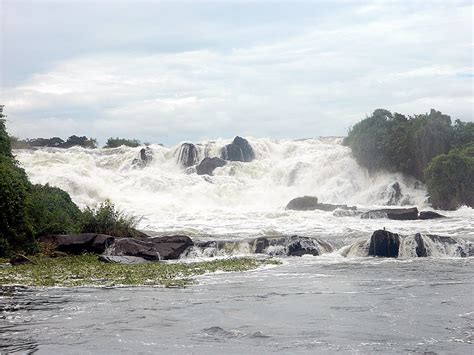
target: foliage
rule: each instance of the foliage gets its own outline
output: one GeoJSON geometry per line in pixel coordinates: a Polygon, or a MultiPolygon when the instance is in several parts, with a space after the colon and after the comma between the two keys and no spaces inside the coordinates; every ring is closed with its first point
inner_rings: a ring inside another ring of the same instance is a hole
{"type": "Polygon", "coordinates": [[[13,158],[11,151],[10,139],[6,131],[4,116],[1,112],[0,110],[0,155],[8,157],[13,158]]]}
{"type": "Polygon", "coordinates": [[[94,233],[108,234],[117,237],[135,237],[137,233],[135,227],[139,220],[139,218],[116,209],[114,205],[108,200],[94,208],[86,208],[83,214],[83,221],[82,232],[87,233],[87,232],[94,233]]]}
{"type": "Polygon", "coordinates": [[[11,144],[13,149],[25,149],[39,147],[69,148],[75,146],[79,146],[85,148],[97,148],[97,140],[92,138],[88,138],[85,136],[80,137],[75,135],[72,135],[65,141],[59,137],[45,138],[35,138],[31,139],[21,140],[16,137],[10,137],[11,144]]]}
{"type": "Polygon", "coordinates": [[[29,251],[35,250],[33,231],[27,212],[27,198],[30,189],[30,185],[23,170],[16,166],[15,162],[9,157],[4,155],[0,155],[0,256],[5,256],[12,252],[22,249],[29,251]]]}
{"type": "Polygon", "coordinates": [[[82,136],[80,137],[75,135],[71,135],[67,140],[61,147],[66,148],[68,148],[74,146],[80,146],[84,148],[97,148],[97,140],[92,138],[87,138],[86,136],[82,136]]]}
{"type": "Polygon", "coordinates": [[[17,137],[13,136],[10,136],[11,149],[27,149],[32,148],[26,140],[22,140],[17,137]]]}
{"type": "Polygon", "coordinates": [[[7,268],[0,268],[0,284],[5,285],[47,286],[112,286],[116,285],[139,286],[143,285],[148,286],[162,285],[166,287],[184,287],[194,282],[191,277],[209,272],[223,271],[230,272],[251,270],[263,265],[272,264],[279,264],[279,262],[271,259],[267,260],[260,260],[248,258],[217,260],[194,263],[162,263],[154,262],[135,265],[111,264],[99,262],[96,255],[81,255],[64,257],[51,259],[46,257],[39,256],[31,258],[34,263],[7,268]]]}
{"type": "Polygon", "coordinates": [[[56,187],[52,187],[48,185],[34,185],[29,196],[28,214],[29,214],[34,230],[36,236],[41,236],[51,234],[59,234],[76,233],[80,231],[82,214],[78,207],[71,199],[68,193],[56,187]]]}
{"type": "Polygon", "coordinates": [[[140,141],[136,139],[131,139],[119,138],[117,137],[115,138],[112,137],[108,139],[104,148],[114,148],[122,146],[122,145],[130,147],[137,147],[140,145],[140,141]]]}
{"type": "Polygon", "coordinates": [[[462,150],[455,149],[446,154],[439,155],[431,161],[426,170],[427,186],[433,207],[448,210],[456,209],[464,204],[474,207],[474,144],[462,150]]]}

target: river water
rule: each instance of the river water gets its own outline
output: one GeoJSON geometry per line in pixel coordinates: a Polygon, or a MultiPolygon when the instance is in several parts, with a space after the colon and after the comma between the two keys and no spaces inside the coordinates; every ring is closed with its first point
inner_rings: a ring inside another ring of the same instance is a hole
{"type": "MultiPolygon", "coordinates": [[[[468,244],[474,241],[474,211],[466,207],[446,213],[447,219],[419,221],[396,221],[384,219],[361,219],[357,216],[339,217],[324,211],[285,211],[285,205],[293,197],[316,194],[322,202],[348,204],[367,209],[386,205],[391,196],[393,183],[398,182],[403,196],[396,203],[429,210],[424,187],[407,177],[386,173],[371,177],[353,159],[338,137],[297,141],[249,140],[256,152],[256,161],[249,163],[232,163],[215,171],[215,176],[204,178],[182,168],[177,160],[179,146],[168,148],[151,145],[154,161],[144,169],[132,168],[131,161],[138,156],[139,148],[119,148],[110,150],[48,149],[33,151],[17,151],[17,157],[33,182],[47,183],[64,188],[81,207],[90,206],[109,198],[121,209],[142,216],[139,227],[151,234],[184,233],[200,240],[219,239],[238,241],[251,237],[295,234],[317,238],[333,244],[335,251],[318,256],[281,257],[282,264],[241,273],[216,273],[197,277],[196,284],[185,289],[141,288],[34,288],[2,287],[0,293],[0,350],[6,352],[73,353],[275,353],[325,353],[336,352],[359,353],[472,353],[474,349],[474,257],[460,257],[456,250],[438,244],[430,258],[414,258],[408,253],[397,259],[370,258],[343,252],[348,246],[369,238],[374,230],[385,228],[408,238],[418,232],[454,237],[468,244]]],[[[202,142],[199,148],[201,157],[217,155],[219,150],[228,141],[202,142]]],[[[208,259],[208,254],[193,253],[186,262],[208,259]]],[[[219,257],[246,255],[248,251],[244,248],[219,257]]]]}

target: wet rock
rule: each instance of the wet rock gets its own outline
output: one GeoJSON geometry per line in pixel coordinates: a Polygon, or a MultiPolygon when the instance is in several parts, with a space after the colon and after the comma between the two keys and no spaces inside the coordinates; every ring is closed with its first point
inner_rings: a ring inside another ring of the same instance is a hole
{"type": "Polygon", "coordinates": [[[34,264],[34,262],[30,259],[24,255],[20,254],[18,254],[10,259],[10,264],[14,266],[28,264],[34,264]]]}
{"type": "Polygon", "coordinates": [[[134,159],[132,162],[132,166],[140,168],[143,168],[147,166],[153,159],[153,151],[148,147],[144,148],[142,148],[139,153],[139,158],[134,159]]]}
{"type": "Polygon", "coordinates": [[[79,234],[57,235],[44,236],[39,238],[39,241],[53,244],[56,250],[70,254],[81,254],[86,252],[99,254],[104,252],[115,240],[114,236],[94,233],[81,233],[79,234]]]}
{"type": "Polygon", "coordinates": [[[258,254],[281,255],[291,256],[314,255],[314,256],[322,254],[324,252],[328,252],[332,251],[332,247],[330,244],[315,238],[305,237],[294,235],[292,236],[264,237],[255,238],[257,239],[250,243],[254,245],[254,252],[258,254]]]}
{"type": "Polygon", "coordinates": [[[368,255],[371,256],[389,257],[396,258],[398,257],[400,243],[400,239],[399,235],[383,230],[378,230],[373,233],[370,239],[369,250],[368,255]]]}
{"type": "Polygon", "coordinates": [[[237,136],[233,139],[233,144],[239,147],[240,147],[242,153],[243,161],[246,162],[250,162],[254,160],[255,158],[255,154],[253,149],[247,140],[241,137],[237,136]]]}
{"type": "Polygon", "coordinates": [[[138,264],[149,263],[150,261],[140,257],[130,256],[121,256],[103,255],[99,255],[98,258],[99,261],[107,263],[117,263],[130,265],[133,264],[138,264]]]}
{"type": "Polygon", "coordinates": [[[320,255],[320,251],[317,244],[312,240],[308,238],[304,238],[294,235],[296,236],[291,236],[289,242],[287,246],[287,256],[296,256],[311,255],[316,256],[320,255]]]}
{"type": "Polygon", "coordinates": [[[304,196],[302,197],[298,197],[293,199],[287,204],[286,209],[289,210],[298,210],[302,211],[309,210],[315,210],[318,204],[318,198],[314,196],[304,196]]]}
{"type": "Polygon", "coordinates": [[[158,250],[153,242],[149,241],[142,240],[130,238],[124,238],[120,239],[117,239],[113,245],[109,248],[105,254],[108,256],[128,256],[139,257],[148,260],[161,260],[160,255],[158,250]]]}
{"type": "Polygon", "coordinates": [[[387,205],[398,205],[400,201],[403,196],[401,190],[400,184],[397,181],[390,186],[390,189],[388,193],[388,198],[387,205]]]}
{"type": "Polygon", "coordinates": [[[366,219],[387,218],[395,220],[414,220],[418,219],[418,209],[415,207],[411,208],[387,209],[372,210],[361,214],[361,218],[366,219]]]}
{"type": "Polygon", "coordinates": [[[190,248],[195,245],[189,236],[177,235],[167,236],[151,238],[150,240],[158,251],[160,255],[162,260],[179,259],[182,254],[186,252],[188,248],[190,248]]]}
{"type": "Polygon", "coordinates": [[[446,216],[445,216],[433,211],[421,211],[419,214],[419,219],[425,220],[430,219],[446,218],[446,216]]]}
{"type": "Polygon", "coordinates": [[[232,143],[227,145],[222,148],[221,153],[221,158],[225,160],[232,161],[237,161],[244,162],[244,159],[243,154],[241,148],[237,145],[232,143]]]}
{"type": "Polygon", "coordinates": [[[225,166],[227,164],[225,160],[215,157],[211,158],[207,157],[202,160],[200,164],[196,166],[196,173],[199,175],[213,175],[213,172],[216,168],[225,166]]]}
{"type": "Polygon", "coordinates": [[[198,151],[195,145],[191,143],[183,143],[180,148],[178,158],[178,162],[185,168],[187,168],[197,164],[198,160],[198,151]]]}
{"type": "Polygon", "coordinates": [[[416,249],[415,249],[417,257],[427,257],[428,255],[428,254],[423,238],[420,233],[417,233],[415,236],[416,249]]]}

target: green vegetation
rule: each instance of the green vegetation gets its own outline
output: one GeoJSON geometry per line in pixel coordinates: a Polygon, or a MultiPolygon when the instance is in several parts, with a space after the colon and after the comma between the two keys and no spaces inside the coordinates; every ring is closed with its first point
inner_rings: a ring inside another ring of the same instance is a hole
{"type": "MultiPolygon", "coordinates": [[[[449,170],[450,177],[441,179],[439,172],[441,160],[434,164],[431,169],[426,170],[431,161],[437,156],[448,154],[453,147],[459,149],[468,144],[474,142],[474,123],[456,120],[453,126],[450,117],[432,109],[429,114],[416,115],[412,117],[407,117],[401,114],[382,109],[376,109],[373,114],[355,125],[344,140],[344,144],[350,147],[355,158],[359,164],[365,167],[371,172],[382,170],[404,173],[415,177],[420,180],[428,183],[428,191],[432,198],[432,203],[435,208],[455,208],[462,204],[472,205],[472,200],[467,197],[459,196],[454,199],[448,194],[451,189],[443,185],[449,181],[458,183],[464,180],[465,171],[457,170],[449,170]]],[[[451,154],[449,160],[451,165],[462,166],[459,159],[454,163],[454,157],[460,152],[451,154]]],[[[459,188],[459,193],[468,187],[463,184],[464,188],[459,188]]]]}
{"type": "Polygon", "coordinates": [[[49,258],[42,256],[32,257],[33,264],[25,264],[12,267],[0,268],[0,285],[50,286],[112,286],[116,285],[137,286],[151,286],[162,285],[166,287],[184,287],[194,282],[191,277],[209,272],[222,271],[230,272],[251,270],[263,265],[279,264],[279,262],[271,259],[261,260],[248,258],[217,260],[194,263],[164,263],[158,262],[134,265],[100,263],[95,255],[83,255],[58,258],[49,258]]]}
{"type": "Polygon", "coordinates": [[[80,136],[72,135],[65,141],[59,137],[45,138],[37,138],[22,140],[16,137],[10,137],[11,144],[13,149],[29,149],[39,147],[69,148],[75,146],[79,146],[85,148],[90,148],[92,149],[97,148],[98,143],[96,139],[85,137],[87,136],[80,136]]]}
{"type": "Polygon", "coordinates": [[[139,220],[136,216],[130,215],[122,211],[116,209],[114,205],[110,201],[106,201],[94,208],[86,208],[83,214],[82,219],[83,223],[81,232],[85,232],[107,234],[117,237],[135,237],[137,232],[135,227],[139,220]]]}
{"type": "Polygon", "coordinates": [[[104,148],[114,148],[122,146],[134,147],[138,147],[141,144],[139,140],[135,139],[131,139],[119,138],[117,137],[115,138],[112,137],[108,139],[104,148]]]}

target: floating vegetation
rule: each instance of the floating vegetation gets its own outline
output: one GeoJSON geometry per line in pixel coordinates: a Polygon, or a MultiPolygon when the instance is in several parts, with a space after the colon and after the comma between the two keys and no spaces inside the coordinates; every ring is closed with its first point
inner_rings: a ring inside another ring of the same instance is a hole
{"type": "Polygon", "coordinates": [[[54,258],[42,256],[31,257],[33,263],[15,266],[0,267],[0,285],[21,285],[26,286],[49,287],[57,286],[64,287],[91,286],[148,286],[185,287],[195,282],[192,277],[210,272],[222,271],[226,272],[245,271],[254,269],[264,265],[281,263],[279,261],[270,259],[260,260],[249,258],[237,258],[216,260],[192,263],[163,263],[159,262],[130,265],[98,262],[96,255],[86,254],[85,255],[54,258]]]}

